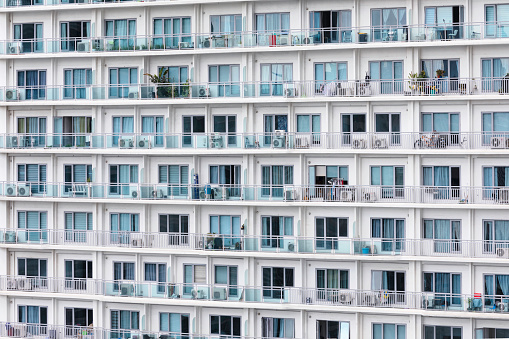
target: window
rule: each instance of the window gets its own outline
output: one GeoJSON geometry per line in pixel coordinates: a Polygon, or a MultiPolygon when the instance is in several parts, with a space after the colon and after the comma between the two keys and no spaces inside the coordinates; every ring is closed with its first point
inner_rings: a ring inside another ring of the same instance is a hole
{"type": "Polygon", "coordinates": [[[264,130],[265,134],[263,140],[264,146],[267,147],[278,147],[276,148],[286,147],[286,135],[275,135],[275,131],[281,131],[288,132],[288,115],[264,115],[264,130]]]}
{"type": "Polygon", "coordinates": [[[509,220],[483,220],[483,229],[484,251],[488,253],[493,253],[496,249],[501,248],[509,248],[509,220]]]}
{"type": "Polygon", "coordinates": [[[46,89],[46,80],[47,70],[24,70],[17,72],[17,80],[18,86],[23,88],[25,92],[24,97],[20,97],[20,99],[32,100],[41,99],[45,99],[46,89]]]}
{"type": "MultiPolygon", "coordinates": [[[[157,292],[164,293],[166,289],[166,281],[167,271],[166,264],[162,263],[145,263],[145,268],[144,277],[145,281],[150,282],[157,282],[157,292]]],[[[153,286],[148,287],[153,289],[153,286]]]]}
{"type": "Polygon", "coordinates": [[[495,328],[481,328],[479,329],[475,329],[475,339],[496,339],[509,338],[509,329],[495,328]]]}
{"type": "MultiPolygon", "coordinates": [[[[239,292],[237,288],[238,284],[238,266],[223,266],[217,265],[213,267],[215,271],[214,276],[215,278],[214,283],[218,285],[226,285],[228,290],[228,296],[233,297],[237,297],[239,292]]],[[[226,297],[223,298],[220,294],[218,298],[214,294],[214,299],[226,299],[226,297]]],[[[214,289],[216,293],[216,288],[214,288],[214,289]]]]}
{"type": "Polygon", "coordinates": [[[64,260],[65,270],[65,279],[66,277],[65,285],[66,289],[81,290],[86,290],[87,279],[92,279],[92,274],[93,270],[92,261],[82,260],[64,260]]]}
{"type": "Polygon", "coordinates": [[[105,42],[106,46],[105,47],[106,50],[133,50],[135,46],[136,28],[136,19],[119,19],[115,20],[105,20],[105,36],[115,38],[113,39],[106,39],[105,42]]]}
{"type": "Polygon", "coordinates": [[[191,294],[194,288],[193,284],[206,284],[206,279],[207,275],[206,270],[206,265],[190,264],[185,264],[184,267],[184,294],[191,294]]]}
{"type": "Polygon", "coordinates": [[[296,129],[297,133],[295,141],[295,147],[300,148],[304,148],[309,147],[312,145],[320,145],[321,141],[321,135],[320,133],[321,129],[320,114],[301,114],[297,116],[297,124],[296,129]]]}
{"type": "Polygon", "coordinates": [[[160,75],[162,70],[164,81],[160,81],[162,82],[176,84],[175,86],[161,86],[157,87],[157,97],[160,98],[181,97],[179,96],[187,97],[189,94],[189,86],[185,85],[189,83],[188,68],[187,66],[165,66],[163,67],[159,67],[159,73],[160,75]]]}
{"type": "Polygon", "coordinates": [[[128,98],[131,86],[135,87],[135,92],[139,91],[138,90],[138,68],[109,68],[109,98],[128,98]]]}
{"type": "MultiPolygon", "coordinates": [[[[36,324],[47,325],[47,307],[35,306],[30,306],[18,305],[18,322],[23,323],[32,324],[36,324]]],[[[42,331],[46,332],[46,328],[39,328],[35,327],[33,328],[29,327],[31,331],[31,334],[38,335],[32,331],[42,331]]]]}
{"type": "Polygon", "coordinates": [[[462,327],[436,326],[424,326],[424,339],[462,339],[462,327]]]}
{"type": "Polygon", "coordinates": [[[377,218],[373,218],[371,221],[371,237],[382,240],[381,247],[382,251],[405,251],[405,244],[404,240],[405,236],[405,219],[377,218]]]}
{"type": "Polygon", "coordinates": [[[406,325],[394,324],[384,323],[380,324],[376,323],[373,323],[373,335],[372,339],[406,339],[406,325]]]}
{"type": "MultiPolygon", "coordinates": [[[[288,83],[293,81],[293,64],[275,64],[261,64],[261,82],[260,95],[264,96],[283,96],[283,84],[288,83]]],[[[286,89],[289,90],[290,88],[286,89]]]]}
{"type": "MultiPolygon", "coordinates": [[[[26,182],[30,187],[30,192],[34,194],[46,192],[46,184],[45,186],[46,178],[46,165],[32,164],[18,164],[18,182],[26,182]]],[[[19,186],[18,189],[19,192],[19,186]]]]}
{"type": "Polygon", "coordinates": [[[64,69],[64,98],[67,99],[73,98],[74,99],[85,99],[90,97],[87,93],[87,89],[92,83],[92,69],[64,69]]]}
{"type": "Polygon", "coordinates": [[[166,332],[173,333],[179,336],[183,334],[190,334],[190,314],[172,313],[166,313],[162,312],[158,315],[160,315],[160,332],[166,332]]]}
{"type": "Polygon", "coordinates": [[[403,198],[405,194],[404,189],[404,166],[371,166],[371,186],[382,186],[381,198],[403,198]]]}
{"type": "Polygon", "coordinates": [[[265,14],[256,14],[256,29],[257,33],[261,33],[270,32],[278,33],[290,30],[290,13],[267,13],[265,14]]]}
{"type": "Polygon", "coordinates": [[[351,19],[352,14],[350,10],[343,10],[339,11],[310,11],[310,27],[313,34],[311,43],[327,43],[348,42],[352,42],[351,19]]]}
{"type": "Polygon", "coordinates": [[[343,144],[348,145],[354,144],[353,146],[357,148],[365,148],[366,146],[364,140],[353,140],[354,138],[351,133],[366,133],[366,114],[341,114],[341,120],[342,142],[343,144]],[[361,144],[364,142],[364,145],[361,144]],[[359,146],[356,145],[359,144],[359,146]]]}
{"type": "Polygon", "coordinates": [[[262,336],[265,338],[295,338],[295,319],[291,318],[276,318],[262,317],[262,336]]]}
{"type": "Polygon", "coordinates": [[[439,7],[425,7],[425,25],[432,28],[432,39],[459,39],[463,38],[461,23],[463,23],[464,11],[463,6],[441,6],[439,7]]]}
{"type": "Polygon", "coordinates": [[[484,282],[485,306],[491,306],[499,304],[504,300],[505,302],[505,298],[501,297],[509,295],[509,275],[491,274],[484,274],[484,282]]]}
{"type": "MultiPolygon", "coordinates": [[[[428,79],[435,78],[437,70],[443,70],[444,74],[441,76],[445,78],[458,79],[459,75],[459,59],[434,59],[430,60],[421,60],[421,68],[425,73],[428,79]]],[[[458,90],[458,85],[457,87],[458,81],[454,82],[451,82],[450,90],[458,90]]],[[[439,83],[440,89],[443,91],[448,90],[439,83]]]]}
{"type": "Polygon", "coordinates": [[[178,48],[180,47],[179,43],[187,43],[190,48],[191,41],[191,17],[171,17],[169,18],[158,18],[154,19],[153,24],[155,37],[153,39],[153,49],[163,49],[178,48]]]}
{"type": "Polygon", "coordinates": [[[375,113],[375,133],[384,135],[377,136],[373,143],[373,147],[378,148],[385,148],[389,145],[400,145],[400,113],[375,113]],[[387,138],[383,137],[387,134],[387,138]]]}
{"type": "Polygon", "coordinates": [[[93,327],[93,309],[81,308],[68,308],[64,308],[65,316],[65,322],[66,326],[65,331],[65,335],[68,337],[77,337],[83,334],[83,328],[79,327],[93,327]]]}
{"type": "Polygon", "coordinates": [[[401,30],[406,24],[406,8],[384,8],[382,9],[371,9],[371,17],[372,39],[374,41],[398,41],[398,33],[403,34],[401,30]]]}
{"type": "Polygon", "coordinates": [[[241,336],[241,317],[229,316],[222,315],[218,316],[212,315],[210,318],[210,327],[211,325],[210,334],[220,334],[221,337],[226,336],[241,336]]]}
{"type": "Polygon", "coordinates": [[[369,68],[370,78],[380,83],[380,89],[379,87],[380,94],[384,94],[403,93],[403,61],[369,61],[369,68]]]}
{"type": "Polygon", "coordinates": [[[263,280],[263,298],[285,299],[286,301],[287,296],[285,291],[285,287],[294,287],[294,268],[274,267],[262,267],[263,280]]]}
{"type": "Polygon", "coordinates": [[[92,118],[83,116],[66,116],[62,117],[54,117],[54,129],[55,135],[53,138],[53,146],[68,147],[74,146],[79,147],[90,147],[90,135],[85,135],[92,133],[92,118]]]}
{"type": "Polygon", "coordinates": [[[212,240],[212,244],[208,243],[207,246],[208,248],[211,244],[213,249],[241,249],[240,231],[241,227],[240,222],[240,216],[223,215],[217,216],[210,216],[210,233],[219,235],[219,237],[214,237],[212,240]]]}
{"type": "Polygon", "coordinates": [[[119,282],[126,281],[135,281],[135,262],[113,262],[113,276],[115,283],[113,284],[113,288],[116,292],[121,288],[119,282]]]}
{"type": "Polygon", "coordinates": [[[150,139],[150,145],[153,147],[162,147],[164,144],[164,128],[165,130],[164,121],[165,121],[163,116],[142,116],[142,135],[148,135],[150,139]]]}
{"type": "Polygon", "coordinates": [[[18,261],[18,276],[24,276],[32,278],[47,278],[47,259],[29,258],[18,258],[17,263],[18,261]]]}
{"type": "Polygon", "coordinates": [[[18,237],[18,242],[47,242],[48,238],[47,223],[47,212],[37,211],[18,211],[18,229],[22,229],[27,230],[23,232],[19,232],[18,237]]]}
{"type": "MultiPolygon", "coordinates": [[[[138,183],[138,165],[110,165],[110,179],[109,194],[115,194],[130,195],[130,183],[138,183]]],[[[135,184],[134,187],[137,188],[135,184]]]]}
{"type": "Polygon", "coordinates": [[[317,339],[350,339],[350,331],[349,333],[350,326],[349,322],[330,321],[324,320],[317,320],[317,339]]]}
{"type": "MultiPolygon", "coordinates": [[[[205,133],[205,116],[182,116],[183,125],[182,129],[183,135],[182,146],[187,147],[193,147],[195,144],[195,137],[199,140],[200,136],[194,137],[193,134],[201,134],[205,133]]],[[[203,136],[204,140],[206,140],[207,136],[203,136]]]]}
{"type": "Polygon", "coordinates": [[[159,214],[159,231],[162,233],[169,233],[169,241],[168,245],[183,245],[188,244],[189,240],[189,215],[165,214],[159,214]]]}
{"type": "Polygon", "coordinates": [[[326,218],[316,218],[315,223],[315,227],[316,249],[338,249],[338,243],[340,240],[339,238],[348,236],[348,218],[337,218],[330,217],[326,218]]]}
{"type": "Polygon", "coordinates": [[[19,52],[21,53],[40,52],[44,52],[43,37],[43,23],[24,23],[22,24],[14,24],[14,40],[22,40],[22,46],[19,52]]]}
{"type": "Polygon", "coordinates": [[[335,81],[345,81],[348,79],[347,74],[347,62],[331,62],[327,63],[315,63],[314,68],[314,72],[315,76],[314,78],[317,83],[321,85],[328,82],[335,81]]]}
{"type": "Polygon", "coordinates": [[[78,49],[77,44],[82,41],[88,43],[88,42],[82,40],[84,40],[90,37],[90,21],[75,21],[71,22],[60,22],[61,51],[83,51],[78,49]]]}
{"type": "Polygon", "coordinates": [[[283,198],[284,192],[284,185],[293,185],[293,166],[284,166],[275,165],[271,166],[262,166],[262,196],[271,197],[283,198]]]}
{"type": "Polygon", "coordinates": [[[425,188],[425,193],[431,193],[434,200],[435,199],[440,199],[459,198],[460,194],[459,185],[460,187],[460,167],[444,166],[423,166],[423,186],[431,186],[430,190],[425,188]],[[439,188],[444,187],[446,188],[439,188]]]}
{"type": "Polygon", "coordinates": [[[327,166],[323,165],[321,166],[309,166],[309,194],[313,197],[325,197],[329,200],[339,199],[338,192],[331,187],[348,185],[348,166],[327,166]]]}
{"type": "Polygon", "coordinates": [[[240,33],[242,30],[242,15],[210,15],[211,31],[212,34],[218,33],[216,34],[223,34],[240,33]]]}
{"type": "Polygon", "coordinates": [[[349,270],[327,269],[316,269],[316,287],[318,290],[318,298],[322,300],[326,300],[334,302],[339,302],[339,296],[338,289],[349,289],[349,270]]]}
{"type": "Polygon", "coordinates": [[[65,240],[69,242],[87,242],[87,231],[93,230],[93,217],[92,213],[82,212],[64,212],[65,222],[65,240]]]}
{"type": "Polygon", "coordinates": [[[236,97],[240,96],[240,65],[210,65],[209,68],[209,95],[212,97],[231,97],[235,96],[236,97]]]}
{"type": "Polygon", "coordinates": [[[507,135],[509,131],[509,112],[492,112],[488,113],[482,113],[482,129],[484,136],[484,145],[491,145],[504,148],[507,146],[503,142],[498,142],[495,144],[493,139],[496,139],[496,134],[503,137],[502,141],[504,140],[507,135]],[[495,136],[492,135],[495,134],[495,136]]]}
{"type": "Polygon", "coordinates": [[[426,133],[433,133],[432,138],[437,139],[430,142],[437,148],[443,148],[450,144],[459,144],[459,132],[460,128],[459,123],[459,113],[422,113],[422,131],[426,133]]]}
{"type": "Polygon", "coordinates": [[[448,253],[461,251],[461,220],[436,219],[428,220],[423,220],[423,239],[434,239],[434,251],[440,253],[448,253]]]}
{"type": "Polygon", "coordinates": [[[439,308],[451,305],[461,305],[461,274],[449,273],[434,272],[426,273],[423,273],[423,292],[434,292],[433,300],[427,302],[432,304],[432,308],[439,308]]]}
{"type": "Polygon", "coordinates": [[[508,32],[506,27],[505,22],[509,21],[509,4],[494,4],[492,5],[485,5],[485,20],[486,24],[485,29],[485,37],[506,37],[508,32]]]}
{"type": "Polygon", "coordinates": [[[509,80],[505,77],[508,72],[509,74],[509,58],[491,58],[489,59],[482,59],[482,88],[483,92],[491,92],[509,93],[509,80]]]}
{"type": "Polygon", "coordinates": [[[401,303],[405,303],[405,272],[393,271],[388,271],[372,270],[371,275],[371,289],[374,291],[385,291],[388,293],[384,293],[383,301],[388,304],[401,303]]]}
{"type": "MultiPolygon", "coordinates": [[[[80,191],[72,184],[83,184],[92,181],[92,165],[79,164],[81,165],[64,165],[64,179],[65,181],[64,192],[76,192],[80,191]]],[[[86,196],[88,192],[83,192],[86,196]]]]}
{"type": "Polygon", "coordinates": [[[187,196],[188,192],[188,186],[189,180],[188,176],[189,168],[187,165],[159,165],[159,183],[167,184],[167,189],[163,193],[164,197],[169,196],[187,196]]]}
{"type": "Polygon", "coordinates": [[[131,232],[139,232],[139,214],[123,213],[110,213],[111,229],[111,243],[116,244],[130,244],[130,236],[131,232]]]}
{"type": "MultiPolygon", "coordinates": [[[[214,115],[213,118],[213,129],[214,133],[228,134],[228,147],[234,147],[238,144],[236,132],[236,115],[214,115]]],[[[222,148],[224,146],[221,144],[222,148]]]]}
{"type": "MultiPolygon", "coordinates": [[[[241,169],[240,165],[210,165],[209,168],[209,184],[219,184],[226,187],[227,193],[227,197],[241,197],[240,181],[241,169]]],[[[213,200],[216,197],[212,196],[213,200]]],[[[211,193],[214,194],[214,192],[211,193]]]]}
{"type": "Polygon", "coordinates": [[[282,248],[286,250],[289,250],[295,246],[294,241],[284,239],[285,236],[293,236],[293,217],[273,216],[262,216],[262,247],[269,248],[282,248]]]}
{"type": "MultiPolygon", "coordinates": [[[[24,137],[20,138],[19,147],[29,147],[46,146],[46,123],[47,121],[45,117],[22,117],[17,119],[18,127],[17,132],[24,135],[24,137]]],[[[15,147],[17,145],[11,145],[15,147]]]]}
{"type": "Polygon", "coordinates": [[[115,338],[119,338],[126,339],[131,338],[131,334],[130,330],[139,330],[139,311],[119,310],[111,310],[111,327],[112,331],[111,336],[115,338]]]}

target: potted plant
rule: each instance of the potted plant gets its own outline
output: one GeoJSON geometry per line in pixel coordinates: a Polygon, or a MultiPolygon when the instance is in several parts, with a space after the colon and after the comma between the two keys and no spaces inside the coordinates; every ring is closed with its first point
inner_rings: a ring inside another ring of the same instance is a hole
{"type": "Polygon", "coordinates": [[[443,74],[444,76],[445,71],[441,69],[437,69],[436,72],[437,79],[438,78],[442,78],[443,74]]]}
{"type": "Polygon", "coordinates": [[[172,93],[172,86],[168,84],[168,80],[167,76],[168,72],[168,69],[162,68],[161,67],[158,74],[153,74],[145,73],[144,75],[148,76],[151,82],[155,84],[156,84],[156,94],[157,98],[167,98],[171,97],[172,93]],[[166,85],[161,85],[161,84],[165,84],[166,85]]]}

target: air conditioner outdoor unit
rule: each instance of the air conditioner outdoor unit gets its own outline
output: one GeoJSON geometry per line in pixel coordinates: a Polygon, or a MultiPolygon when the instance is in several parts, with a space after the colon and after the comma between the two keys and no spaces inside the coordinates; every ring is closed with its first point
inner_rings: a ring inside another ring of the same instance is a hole
{"type": "Polygon", "coordinates": [[[7,289],[9,290],[13,290],[17,289],[17,282],[15,278],[7,278],[7,289]]]}
{"type": "Polygon", "coordinates": [[[287,200],[294,200],[296,199],[296,195],[295,188],[290,186],[286,187],[284,187],[284,199],[287,200]]]}
{"type": "Polygon", "coordinates": [[[20,42],[12,42],[8,44],[8,54],[20,54],[23,52],[22,43],[20,42]]]}
{"type": "Polygon", "coordinates": [[[102,41],[99,39],[95,39],[91,41],[91,44],[92,50],[96,51],[98,50],[102,50],[102,41]]]}
{"type": "Polygon", "coordinates": [[[352,300],[352,296],[348,293],[340,293],[338,299],[339,303],[344,304],[350,304],[352,300]]]}
{"type": "Polygon", "coordinates": [[[18,184],[17,188],[18,194],[18,196],[26,196],[24,197],[30,196],[30,189],[28,185],[22,184],[18,184]]]}
{"type": "Polygon", "coordinates": [[[77,48],[76,48],[78,52],[88,52],[89,50],[90,41],[88,40],[84,40],[82,41],[77,43],[77,48]]]}
{"type": "Polygon", "coordinates": [[[366,147],[366,140],[362,139],[356,139],[352,141],[352,148],[357,149],[365,149],[366,147]]]}
{"type": "Polygon", "coordinates": [[[290,252],[294,252],[295,250],[295,246],[293,242],[288,242],[286,245],[287,250],[290,252]]]}
{"type": "Polygon", "coordinates": [[[151,191],[152,198],[159,199],[164,197],[164,193],[162,189],[159,189],[155,188],[155,189],[151,191]]]}
{"type": "Polygon", "coordinates": [[[423,308],[433,308],[433,301],[435,298],[434,293],[422,293],[423,303],[423,308]]]}
{"type": "Polygon", "coordinates": [[[376,304],[377,299],[377,295],[374,293],[365,293],[364,298],[364,305],[368,306],[372,306],[376,304]]]}
{"type": "Polygon", "coordinates": [[[128,90],[128,98],[133,99],[137,99],[139,98],[139,94],[138,87],[136,86],[130,86],[128,90]]]}
{"type": "Polygon", "coordinates": [[[296,96],[296,92],[295,87],[293,84],[285,84],[284,92],[284,96],[287,97],[294,97],[296,96]]]}
{"type": "Polygon", "coordinates": [[[500,202],[505,203],[509,203],[509,189],[505,188],[502,188],[497,191],[497,201],[500,202]]]}
{"type": "Polygon", "coordinates": [[[121,296],[132,296],[134,292],[134,285],[132,284],[121,284],[120,287],[121,292],[121,296]]]}
{"type": "Polygon", "coordinates": [[[25,278],[20,278],[19,280],[18,278],[17,286],[18,290],[31,290],[32,288],[32,283],[31,279],[25,278]]]}
{"type": "Polygon", "coordinates": [[[16,148],[19,146],[19,138],[16,136],[8,136],[7,139],[7,147],[16,148]]]}
{"type": "Polygon", "coordinates": [[[288,36],[281,36],[280,39],[280,45],[288,45],[288,36]]]}
{"type": "Polygon", "coordinates": [[[224,147],[223,136],[217,134],[213,136],[211,136],[210,141],[210,148],[222,148],[224,147]]]}
{"type": "Polygon", "coordinates": [[[223,198],[223,192],[222,187],[217,186],[213,186],[212,188],[211,186],[212,195],[214,200],[222,200],[223,198]]]}
{"type": "Polygon", "coordinates": [[[140,197],[139,193],[138,188],[137,186],[130,186],[129,189],[129,194],[131,198],[136,199],[140,197]]]}
{"type": "Polygon", "coordinates": [[[298,148],[309,148],[310,146],[310,137],[308,136],[299,136],[295,138],[295,147],[298,148]]]}
{"type": "Polygon", "coordinates": [[[207,97],[211,96],[209,94],[209,89],[205,86],[200,86],[198,90],[198,96],[201,97],[207,97]]]}
{"type": "Polygon", "coordinates": [[[213,291],[213,299],[216,300],[226,300],[226,288],[217,288],[215,287],[213,291]]]}
{"type": "Polygon", "coordinates": [[[491,137],[490,144],[492,149],[493,148],[505,148],[505,137],[491,137]]]}
{"type": "Polygon", "coordinates": [[[362,201],[365,202],[372,202],[377,201],[378,198],[376,192],[370,191],[364,191],[362,194],[362,201]]]}
{"type": "Polygon", "coordinates": [[[350,190],[342,190],[340,193],[340,201],[344,201],[348,202],[353,201],[353,192],[350,190]]]}
{"type": "Polygon", "coordinates": [[[502,258],[509,258],[509,248],[498,248],[497,247],[496,252],[497,257],[502,258]]]}
{"type": "Polygon", "coordinates": [[[122,148],[133,148],[134,146],[134,142],[132,137],[124,137],[119,139],[119,147],[122,148]]]}
{"type": "Polygon", "coordinates": [[[388,143],[386,138],[375,138],[373,142],[373,148],[377,149],[381,149],[388,148],[388,143]]]}
{"type": "Polygon", "coordinates": [[[17,188],[16,184],[6,184],[5,194],[8,196],[17,196],[17,188]]]}
{"type": "Polygon", "coordinates": [[[199,190],[199,199],[202,200],[206,199],[207,197],[205,187],[200,187],[199,190]]]}
{"type": "Polygon", "coordinates": [[[139,136],[137,142],[137,148],[150,148],[151,146],[150,138],[147,136],[139,136]]]}
{"type": "Polygon", "coordinates": [[[286,137],[283,135],[276,135],[274,138],[272,143],[274,148],[285,148],[286,144],[286,137]]]}
{"type": "Polygon", "coordinates": [[[11,101],[15,101],[20,99],[20,94],[18,90],[16,89],[7,89],[6,92],[6,100],[11,101]]]}
{"type": "Polygon", "coordinates": [[[14,231],[6,231],[5,234],[5,242],[8,243],[15,243],[16,241],[16,232],[14,231]]]}

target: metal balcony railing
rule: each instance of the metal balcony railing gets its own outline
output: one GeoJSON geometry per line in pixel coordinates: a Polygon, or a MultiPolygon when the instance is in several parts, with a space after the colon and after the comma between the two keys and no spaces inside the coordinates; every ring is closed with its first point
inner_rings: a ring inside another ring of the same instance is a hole
{"type": "Polygon", "coordinates": [[[358,150],[430,150],[434,152],[442,150],[461,150],[465,149],[490,150],[509,149],[509,132],[396,132],[388,133],[378,132],[352,133],[330,132],[286,132],[282,131],[273,133],[153,133],[149,134],[141,133],[122,134],[98,133],[16,133],[0,134],[0,149],[34,149],[43,148],[50,149],[54,148],[75,149],[111,149],[120,150],[175,149],[224,150],[228,149],[271,150],[306,150],[310,149],[337,150],[353,149],[358,150]]]}
{"type": "Polygon", "coordinates": [[[505,259],[509,258],[509,241],[494,240],[431,239],[382,238],[316,237],[312,237],[288,235],[281,236],[265,235],[218,234],[174,233],[126,231],[112,231],[49,229],[38,230],[16,229],[5,229],[0,229],[0,244],[9,245],[45,245],[83,247],[109,247],[190,250],[236,252],[252,252],[316,254],[354,255],[371,256],[423,256],[457,258],[494,258],[505,259]]]}
{"type": "Polygon", "coordinates": [[[154,200],[165,201],[170,200],[211,202],[232,201],[287,202],[303,202],[312,204],[318,202],[359,203],[413,203],[441,205],[446,204],[478,204],[505,205],[509,204],[509,187],[430,186],[398,186],[329,185],[325,186],[315,185],[230,185],[190,184],[186,185],[162,183],[155,184],[141,183],[104,183],[86,182],[82,183],[20,182],[12,182],[0,182],[0,197],[13,198],[66,198],[127,200],[154,200]]]}
{"type": "Polygon", "coordinates": [[[509,295],[487,295],[433,292],[417,292],[382,290],[359,290],[332,288],[274,287],[256,287],[233,285],[214,285],[190,283],[144,282],[122,280],[114,281],[98,280],[94,279],[78,280],[48,277],[42,278],[38,277],[34,278],[15,276],[0,276],[0,290],[5,291],[35,292],[98,295],[118,297],[149,298],[159,298],[164,299],[235,302],[295,304],[358,307],[390,308],[465,312],[469,311],[488,312],[509,312],[509,295]]]}
{"type": "Polygon", "coordinates": [[[218,83],[208,82],[173,83],[113,84],[53,85],[23,86],[6,86],[0,87],[0,101],[6,102],[49,101],[141,100],[177,100],[192,99],[209,100],[214,99],[233,100],[243,98],[270,98],[284,100],[290,99],[313,100],[330,100],[337,98],[393,97],[397,96],[416,97],[468,96],[509,94],[509,78],[503,77],[459,78],[445,78],[422,78],[379,80],[374,79],[327,81],[318,80],[306,81],[263,82],[253,81],[222,82],[218,83]]]}
{"type": "MultiPolygon", "coordinates": [[[[495,39],[501,39],[509,37],[509,22],[499,21],[494,22],[449,23],[443,24],[376,26],[344,27],[321,29],[295,29],[272,31],[219,32],[140,35],[112,36],[17,39],[0,41],[0,54],[15,55],[30,53],[56,53],[69,52],[86,53],[109,52],[145,52],[167,50],[200,50],[265,47],[309,46],[318,45],[350,45],[376,43],[442,42],[495,39]]],[[[57,0],[0,0],[0,6],[5,8],[48,5],[69,4],[69,1],[61,3],[57,0]]],[[[114,1],[88,0],[78,0],[72,3],[103,3],[107,4],[114,1]]]]}

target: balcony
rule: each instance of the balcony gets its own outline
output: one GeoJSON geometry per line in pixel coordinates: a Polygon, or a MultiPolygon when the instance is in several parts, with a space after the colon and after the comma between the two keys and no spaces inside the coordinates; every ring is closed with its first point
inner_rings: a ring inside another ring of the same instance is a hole
{"type": "Polygon", "coordinates": [[[208,100],[221,99],[222,103],[230,100],[234,102],[244,99],[268,99],[285,101],[289,100],[332,101],[342,98],[361,98],[365,100],[369,98],[395,98],[401,101],[401,97],[410,98],[434,98],[438,99],[442,97],[454,98],[477,97],[489,95],[509,95],[509,78],[491,78],[452,78],[377,80],[370,79],[358,80],[333,81],[329,82],[321,81],[261,82],[195,83],[141,84],[90,85],[28,86],[8,86],[0,87],[0,101],[11,104],[28,102],[39,103],[46,101],[58,101],[63,104],[76,103],[90,104],[90,102],[103,100],[132,101],[193,100],[197,102],[208,100]]]}
{"type": "Polygon", "coordinates": [[[216,151],[237,150],[241,152],[248,150],[255,152],[260,151],[294,150],[307,152],[311,149],[316,150],[354,150],[358,152],[371,150],[375,151],[416,150],[436,152],[449,150],[454,151],[475,150],[509,150],[509,132],[432,132],[354,133],[324,132],[300,133],[279,131],[272,133],[197,133],[188,134],[176,133],[146,134],[134,133],[130,134],[84,133],[30,133],[0,134],[0,149],[69,149],[73,151],[79,149],[99,149],[126,150],[131,151],[135,149],[146,151],[152,150],[156,153],[168,149],[174,150],[179,149],[186,150],[195,149],[200,151],[211,150],[216,151]]]}
{"type": "Polygon", "coordinates": [[[357,290],[345,289],[290,287],[258,287],[223,285],[216,285],[181,283],[122,281],[110,281],[93,279],[81,280],[78,285],[74,284],[74,280],[62,278],[45,278],[46,284],[42,287],[31,284],[31,280],[39,280],[43,278],[31,278],[11,276],[0,276],[0,290],[10,292],[17,291],[29,294],[36,292],[67,294],[80,294],[119,297],[146,298],[221,302],[229,302],[316,305],[339,307],[355,307],[443,311],[496,313],[507,314],[509,310],[509,296],[503,295],[491,295],[421,292],[357,290]]]}
{"type": "Polygon", "coordinates": [[[346,206],[356,204],[429,204],[434,206],[479,204],[484,205],[500,205],[505,206],[509,204],[509,187],[429,186],[387,186],[333,185],[329,186],[309,185],[208,185],[184,185],[160,183],[156,184],[68,183],[34,182],[0,182],[0,197],[32,200],[41,198],[52,199],[60,198],[67,199],[97,200],[101,199],[131,201],[158,201],[162,203],[169,201],[193,201],[211,204],[229,202],[233,203],[248,202],[260,202],[264,203],[281,202],[303,203],[307,204],[332,202],[342,203],[346,206]]]}
{"type": "MultiPolygon", "coordinates": [[[[491,42],[495,40],[509,37],[509,22],[486,22],[415,25],[372,27],[368,26],[339,28],[333,29],[296,29],[272,32],[256,31],[249,31],[233,33],[190,33],[118,36],[75,38],[28,39],[0,41],[0,54],[12,56],[29,53],[59,53],[64,52],[91,53],[114,52],[147,52],[169,50],[181,50],[194,51],[201,50],[246,49],[272,47],[305,47],[321,45],[326,46],[332,45],[350,48],[360,45],[375,43],[402,43],[429,42],[442,42],[446,44],[452,41],[487,40],[491,42]]],[[[0,7],[7,8],[34,6],[38,7],[46,5],[60,5],[59,0],[0,0],[0,7]]],[[[110,4],[114,2],[124,2],[116,0],[78,0],[72,3],[110,4]]],[[[70,5],[67,1],[61,5],[70,5]]]]}
{"type": "MultiPolygon", "coordinates": [[[[147,331],[143,330],[107,329],[91,326],[58,325],[36,324],[9,322],[0,322],[0,337],[5,338],[39,338],[62,339],[72,338],[83,339],[115,339],[122,338],[126,339],[130,338],[135,339],[218,339],[218,335],[189,334],[185,333],[147,331]]],[[[261,338],[242,336],[235,336],[236,339],[261,339],[261,338]]]]}
{"type": "Polygon", "coordinates": [[[178,251],[239,252],[275,254],[279,253],[290,255],[295,253],[302,254],[326,254],[370,257],[381,256],[443,257],[452,259],[456,258],[509,259],[509,241],[488,240],[434,239],[397,239],[330,237],[319,237],[259,235],[187,234],[149,232],[103,231],[92,230],[88,231],[48,229],[41,230],[11,229],[0,229],[0,243],[7,246],[16,245],[39,245],[66,246],[86,248],[93,247],[137,249],[170,249],[178,251]]]}

